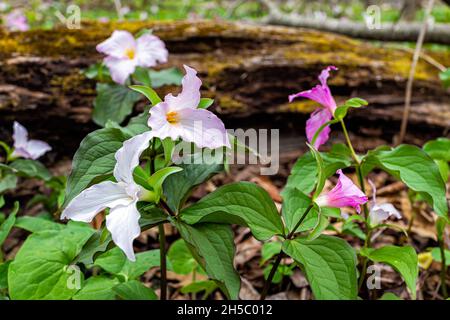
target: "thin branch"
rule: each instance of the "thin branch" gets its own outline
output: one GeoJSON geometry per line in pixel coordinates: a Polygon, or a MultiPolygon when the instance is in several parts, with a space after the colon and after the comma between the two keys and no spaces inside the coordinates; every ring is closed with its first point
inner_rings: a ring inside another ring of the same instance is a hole
{"type": "Polygon", "coordinates": [[[429,0],[425,12],[424,20],[422,23],[422,27],[417,41],[412,63],[411,66],[408,80],[405,93],[405,103],[401,126],[400,133],[398,139],[395,144],[397,145],[402,143],[404,139],[406,133],[410,111],[411,105],[412,90],[416,69],[420,56],[426,33],[428,29],[429,19],[434,4],[434,0],[429,0]]]}

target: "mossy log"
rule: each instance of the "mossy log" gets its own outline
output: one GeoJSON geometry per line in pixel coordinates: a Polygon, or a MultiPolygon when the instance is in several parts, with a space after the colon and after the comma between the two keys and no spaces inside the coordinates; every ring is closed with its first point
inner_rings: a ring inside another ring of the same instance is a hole
{"type": "MultiPolygon", "coordinates": [[[[213,21],[192,22],[144,22],[110,23],[83,23],[80,30],[59,29],[48,31],[38,30],[21,33],[0,32],[0,139],[9,136],[13,119],[22,122],[33,131],[33,135],[48,139],[58,155],[72,155],[82,137],[96,127],[91,121],[92,103],[95,96],[95,82],[84,77],[79,71],[102,58],[94,46],[109,36],[115,28],[136,32],[143,28],[150,28],[165,41],[170,52],[169,64],[160,67],[190,65],[198,69],[203,80],[204,96],[215,98],[214,110],[223,117],[230,128],[250,126],[303,129],[305,116],[316,105],[303,99],[288,105],[287,98],[289,94],[310,88],[317,83],[317,75],[323,67],[331,64],[339,67],[339,72],[334,73],[329,83],[339,103],[354,95],[369,100],[370,106],[361,110],[351,111],[351,129],[368,136],[377,135],[386,139],[398,130],[402,114],[404,91],[412,54],[408,51],[378,46],[329,33],[297,28],[246,25],[213,21]]],[[[427,61],[420,59],[415,77],[409,140],[443,135],[450,124],[450,93],[443,89],[438,76],[439,70],[427,61]]],[[[443,52],[432,56],[443,65],[450,66],[450,54],[443,52]]],[[[164,94],[175,88],[163,88],[160,93],[164,94]]],[[[136,113],[142,108],[143,103],[136,106],[136,113]]]]}

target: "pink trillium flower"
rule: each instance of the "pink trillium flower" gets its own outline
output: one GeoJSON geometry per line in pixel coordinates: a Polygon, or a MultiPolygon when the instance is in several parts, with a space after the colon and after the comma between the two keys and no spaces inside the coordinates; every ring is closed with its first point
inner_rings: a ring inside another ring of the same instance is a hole
{"type": "Polygon", "coordinates": [[[218,148],[223,146],[230,147],[229,139],[224,124],[218,117],[208,110],[197,108],[201,98],[200,89],[202,82],[197,76],[197,71],[189,66],[184,65],[186,73],[182,80],[182,92],[176,97],[171,94],[166,95],[163,102],[159,103],[150,109],[150,116],[148,124],[155,136],[161,139],[169,138],[175,141],[180,137],[187,142],[193,142],[200,148],[206,147],[212,149],[218,148]]]}
{"type": "MultiPolygon", "coordinates": [[[[319,103],[321,107],[315,110],[311,115],[310,119],[307,120],[306,127],[306,135],[309,142],[312,142],[315,134],[322,125],[331,120],[337,107],[336,103],[327,84],[327,80],[331,70],[339,70],[334,66],[329,66],[322,71],[319,77],[320,84],[309,90],[297,93],[289,96],[289,102],[292,102],[296,98],[301,97],[309,99],[319,103]]],[[[313,146],[317,149],[328,140],[330,131],[331,131],[328,125],[321,132],[318,136],[313,146]]]]}
{"type": "Polygon", "coordinates": [[[28,140],[28,130],[19,123],[15,121],[13,125],[13,130],[14,150],[11,156],[13,157],[19,157],[36,160],[44,154],[52,149],[46,142],[38,140],[28,140]]]}
{"type": "Polygon", "coordinates": [[[168,56],[168,52],[164,44],[159,38],[154,35],[148,34],[144,34],[136,40],[131,33],[124,31],[114,31],[111,37],[96,46],[96,50],[107,55],[104,59],[105,65],[109,68],[112,78],[116,83],[123,84],[138,66],[143,67],[152,67],[158,64],[167,62],[168,56]]]}
{"type": "Polygon", "coordinates": [[[390,203],[386,203],[378,204],[376,200],[376,187],[373,182],[370,179],[369,182],[372,188],[373,196],[370,212],[369,213],[370,223],[373,227],[383,222],[389,218],[389,217],[393,216],[398,219],[401,219],[402,217],[398,210],[390,203]]]}
{"type": "Polygon", "coordinates": [[[13,10],[13,11],[6,15],[4,22],[5,26],[11,31],[28,31],[29,27],[26,16],[19,10],[13,10]]]}
{"type": "Polygon", "coordinates": [[[349,206],[355,208],[358,213],[360,213],[360,206],[368,201],[367,197],[351,180],[343,174],[342,170],[338,169],[336,173],[339,174],[339,178],[338,182],[334,188],[330,191],[326,193],[321,195],[317,198],[315,202],[320,206],[340,208],[349,206]]]}
{"type": "Polygon", "coordinates": [[[106,217],[106,227],[110,232],[114,242],[126,255],[129,260],[135,261],[133,246],[134,239],[138,237],[141,231],[139,224],[140,214],[136,206],[137,202],[146,198],[147,191],[133,181],[133,171],[139,164],[139,158],[143,151],[148,148],[152,136],[152,132],[147,132],[136,136],[124,142],[123,146],[115,153],[116,164],[113,173],[117,182],[105,181],[87,188],[72,200],[62,213],[61,219],[65,218],[77,221],[87,222],[91,222],[97,214],[107,208],[110,208],[110,212],[106,217]]]}

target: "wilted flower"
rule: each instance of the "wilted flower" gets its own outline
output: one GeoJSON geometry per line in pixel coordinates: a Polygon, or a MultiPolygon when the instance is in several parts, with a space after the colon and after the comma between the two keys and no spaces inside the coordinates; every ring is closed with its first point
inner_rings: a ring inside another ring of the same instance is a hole
{"type": "Polygon", "coordinates": [[[25,31],[29,30],[29,27],[26,16],[23,14],[21,10],[16,9],[11,12],[5,16],[4,21],[4,25],[11,31],[25,31]]]}
{"type": "Polygon", "coordinates": [[[377,225],[386,220],[391,216],[397,217],[396,218],[401,220],[401,215],[393,205],[389,203],[378,204],[376,200],[376,187],[373,182],[370,179],[369,182],[372,188],[373,196],[370,212],[369,211],[370,224],[374,226],[377,225]]]}
{"type": "Polygon", "coordinates": [[[159,38],[154,35],[148,34],[144,34],[136,40],[131,33],[124,31],[114,31],[111,37],[97,45],[96,50],[107,55],[104,59],[104,63],[109,69],[113,80],[120,84],[124,84],[128,77],[134,72],[136,67],[152,67],[158,64],[167,62],[168,52],[164,44],[159,38]]]}
{"type": "Polygon", "coordinates": [[[326,193],[321,195],[316,199],[316,203],[320,206],[340,208],[349,206],[355,208],[358,213],[360,213],[360,206],[368,201],[367,196],[347,177],[343,173],[340,169],[335,173],[339,174],[339,178],[338,182],[334,188],[330,191],[326,193]]]}
{"type": "Polygon", "coordinates": [[[156,137],[163,139],[169,137],[174,141],[180,137],[187,142],[194,142],[199,148],[207,147],[213,149],[224,146],[230,147],[229,139],[224,124],[218,117],[208,110],[197,108],[200,101],[200,89],[202,82],[196,75],[196,70],[185,65],[186,74],[183,78],[182,83],[182,91],[179,95],[175,97],[171,94],[166,95],[164,101],[159,103],[150,109],[150,117],[148,123],[156,137]]]}
{"type": "Polygon", "coordinates": [[[11,156],[14,158],[19,157],[36,160],[37,159],[47,152],[51,150],[51,148],[46,142],[38,140],[28,140],[28,130],[19,123],[15,121],[13,125],[13,130],[14,150],[11,156]]]}
{"type": "Polygon", "coordinates": [[[110,208],[110,212],[106,217],[106,228],[110,231],[114,243],[125,253],[129,260],[135,261],[135,257],[133,249],[133,240],[138,237],[141,231],[139,224],[140,214],[136,206],[137,202],[146,198],[149,192],[133,181],[133,171],[139,164],[139,158],[143,151],[149,146],[149,142],[152,137],[152,132],[147,132],[136,136],[124,142],[123,146],[115,154],[116,163],[113,174],[117,182],[105,181],[90,187],[82,192],[72,200],[62,213],[61,219],[68,218],[76,221],[91,222],[97,214],[107,208],[110,208]]]}
{"type": "MultiPolygon", "coordinates": [[[[323,70],[318,78],[321,84],[318,85],[312,89],[294,94],[289,96],[289,102],[291,102],[298,97],[303,97],[318,102],[321,106],[312,113],[306,124],[306,135],[309,142],[312,142],[315,134],[321,126],[332,119],[335,110],[337,106],[335,101],[327,84],[327,80],[329,76],[329,71],[338,69],[334,66],[329,66],[323,70]]],[[[320,132],[313,146],[317,149],[328,140],[330,131],[329,125],[320,132]]]]}

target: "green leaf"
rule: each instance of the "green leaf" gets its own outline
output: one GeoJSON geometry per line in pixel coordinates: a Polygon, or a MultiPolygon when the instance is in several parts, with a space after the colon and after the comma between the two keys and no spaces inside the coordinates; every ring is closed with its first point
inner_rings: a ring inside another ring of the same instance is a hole
{"type": "Polygon", "coordinates": [[[18,159],[10,163],[10,168],[11,167],[17,170],[18,174],[28,178],[39,178],[45,181],[51,180],[51,174],[43,164],[38,161],[34,160],[26,159],[18,159]]]}
{"type": "Polygon", "coordinates": [[[282,243],[280,242],[275,241],[271,242],[267,242],[263,244],[261,252],[261,260],[260,265],[264,264],[276,255],[278,255],[281,251],[282,243]]]}
{"type": "Polygon", "coordinates": [[[450,86],[450,68],[447,68],[446,70],[439,73],[440,80],[443,82],[444,88],[449,88],[450,86]]]}
{"type": "Polygon", "coordinates": [[[182,238],[186,241],[191,252],[198,262],[206,272],[210,278],[217,281],[222,291],[231,299],[238,299],[240,287],[240,279],[239,275],[234,268],[233,262],[235,251],[234,239],[233,234],[229,226],[220,224],[204,223],[191,226],[181,222],[174,221],[174,223],[180,233],[182,238]]]}
{"type": "Polygon", "coordinates": [[[215,290],[218,288],[217,284],[215,281],[211,280],[208,280],[204,281],[200,281],[194,282],[185,286],[185,287],[181,288],[180,292],[184,294],[193,293],[198,293],[204,291],[205,291],[203,297],[207,297],[209,295],[215,290]]]}
{"type": "Polygon", "coordinates": [[[117,247],[116,247],[100,255],[95,261],[95,265],[100,267],[111,274],[123,276],[127,280],[135,279],[151,268],[159,266],[160,260],[159,249],[151,250],[136,254],[136,261],[134,262],[128,260],[123,252],[117,247]]]}
{"type": "Polygon", "coordinates": [[[79,148],[74,156],[72,164],[72,171],[68,179],[66,193],[65,204],[67,204],[84,189],[89,186],[94,179],[100,176],[106,176],[112,174],[116,161],[114,157],[117,150],[122,147],[124,141],[131,137],[125,134],[121,130],[113,128],[105,128],[93,132],[86,136],[81,143],[79,148]]]}
{"type": "MultiPolygon", "coordinates": [[[[311,203],[311,199],[301,191],[295,188],[289,188],[283,193],[282,212],[286,226],[290,233],[303,215],[311,203]]],[[[308,215],[312,214],[310,212],[308,215]]]]}
{"type": "Polygon", "coordinates": [[[15,227],[17,227],[26,230],[33,233],[44,231],[52,231],[50,230],[56,231],[64,229],[64,225],[57,223],[45,218],[28,216],[23,216],[16,219],[15,227]]]}
{"type": "Polygon", "coordinates": [[[438,138],[438,139],[431,141],[427,142],[423,147],[423,150],[430,155],[433,159],[438,160],[442,160],[446,162],[450,162],[450,139],[446,138],[438,138]]]}
{"type": "Polygon", "coordinates": [[[178,167],[166,167],[161,169],[156,172],[148,179],[148,183],[156,193],[156,197],[155,202],[158,203],[160,198],[162,194],[162,186],[164,182],[170,175],[174,174],[183,170],[182,168],[178,167]]]}
{"type": "Polygon", "coordinates": [[[14,203],[14,207],[13,209],[6,220],[0,225],[0,249],[1,247],[8,236],[11,230],[15,223],[16,219],[16,215],[19,209],[19,204],[20,203],[16,202],[14,203]]]}
{"type": "Polygon", "coordinates": [[[149,70],[148,68],[140,67],[136,67],[136,69],[132,76],[135,81],[139,82],[143,85],[146,86],[151,87],[151,80],[149,70]]]}
{"type": "Polygon", "coordinates": [[[115,293],[112,289],[119,283],[118,279],[113,278],[109,278],[105,276],[95,276],[90,278],[85,281],[82,288],[73,296],[73,300],[115,300],[115,293]]]}
{"type": "Polygon", "coordinates": [[[173,243],[168,251],[168,257],[173,267],[174,272],[180,274],[184,274],[186,275],[191,273],[199,267],[199,265],[195,259],[192,255],[186,243],[183,239],[179,239],[173,243]]]}
{"type": "Polygon", "coordinates": [[[8,287],[8,270],[9,266],[12,261],[10,259],[9,261],[2,263],[0,263],[0,290],[7,289],[8,287]]]}
{"type": "Polygon", "coordinates": [[[309,241],[311,241],[315,239],[321,235],[322,231],[323,231],[328,227],[329,223],[328,217],[323,214],[324,213],[319,212],[319,215],[316,223],[312,231],[308,235],[306,239],[309,241]]]}
{"type": "Polygon", "coordinates": [[[206,98],[201,98],[199,104],[197,108],[200,109],[206,109],[211,106],[214,102],[214,99],[206,98]]]}
{"type": "Polygon", "coordinates": [[[11,189],[15,189],[17,184],[17,178],[15,174],[5,174],[4,176],[0,178],[0,193],[2,193],[6,191],[11,189]]]}
{"type": "Polygon", "coordinates": [[[35,233],[29,236],[22,246],[9,268],[8,280],[10,297],[15,300],[56,299],[60,300],[70,299],[77,292],[76,288],[68,286],[72,273],[67,272],[67,268],[72,262],[79,252],[84,244],[90,237],[93,234],[94,230],[86,226],[81,226],[77,224],[71,224],[59,231],[46,231],[35,233]]]}
{"type": "Polygon", "coordinates": [[[317,183],[314,194],[313,199],[315,199],[322,191],[325,185],[326,178],[324,161],[323,160],[321,155],[319,151],[318,151],[312,146],[308,144],[307,144],[316,161],[317,169],[317,183]]]}
{"type": "Polygon", "coordinates": [[[378,300],[402,300],[402,299],[393,293],[389,292],[387,292],[382,295],[382,297],[378,300]]]}
{"type": "MultiPolygon", "coordinates": [[[[441,255],[440,248],[436,247],[431,250],[431,253],[434,261],[441,263],[442,263],[442,259],[441,255]]],[[[445,256],[446,264],[447,267],[450,266],[450,250],[447,250],[447,248],[444,252],[445,256]]]]}
{"type": "Polygon", "coordinates": [[[153,70],[149,70],[152,86],[154,88],[158,88],[167,85],[173,85],[177,86],[181,85],[182,77],[183,79],[183,74],[178,68],[174,67],[173,68],[169,68],[158,71],[153,70]]]}
{"type": "Polygon", "coordinates": [[[120,283],[113,288],[113,290],[117,295],[120,298],[124,300],[157,300],[158,298],[156,294],[152,289],[147,287],[140,282],[135,280],[131,280],[124,283],[120,283]]]}
{"type": "Polygon", "coordinates": [[[416,284],[419,271],[418,258],[416,253],[413,247],[409,246],[400,247],[396,246],[385,246],[378,249],[365,249],[361,250],[360,254],[375,262],[388,264],[400,273],[404,279],[412,295],[414,300],[416,296],[416,284]]]}
{"type": "Polygon", "coordinates": [[[194,162],[190,164],[181,164],[176,165],[184,170],[181,171],[169,176],[163,183],[163,193],[167,199],[167,203],[173,211],[178,212],[194,188],[204,182],[217,173],[223,172],[224,168],[223,163],[211,164],[202,163],[198,164],[195,164],[195,159],[193,159],[194,162]]]}
{"type": "Polygon", "coordinates": [[[141,215],[139,222],[140,225],[143,229],[152,227],[165,221],[167,221],[168,216],[161,208],[157,207],[153,204],[146,203],[142,202],[138,202],[138,209],[141,215]]]}
{"type": "Polygon", "coordinates": [[[140,99],[140,95],[126,87],[120,85],[114,84],[97,83],[97,96],[94,101],[94,108],[92,118],[95,123],[104,127],[108,120],[114,121],[120,124],[124,121],[127,116],[131,114],[134,104],[140,99]]]}
{"type": "Polygon", "coordinates": [[[253,183],[247,182],[239,182],[226,185],[219,188],[196,203],[181,211],[181,216],[182,220],[190,224],[202,222],[233,223],[244,225],[249,227],[256,239],[264,241],[275,235],[284,235],[284,228],[281,218],[273,201],[267,192],[262,188],[253,183]]]}
{"type": "Polygon", "coordinates": [[[339,120],[344,119],[347,113],[349,108],[360,108],[360,107],[368,105],[368,103],[366,100],[359,98],[351,98],[344,103],[344,105],[337,107],[334,113],[334,118],[339,120]]]}
{"type": "Polygon", "coordinates": [[[145,108],[143,112],[140,114],[134,117],[132,117],[126,126],[121,129],[125,130],[126,134],[130,135],[130,137],[133,136],[149,131],[148,123],[149,115],[149,108],[145,108]]]}
{"type": "Polygon", "coordinates": [[[409,145],[401,145],[389,151],[382,150],[373,153],[363,160],[370,162],[386,171],[406,184],[411,189],[420,193],[433,208],[437,214],[443,217],[447,217],[448,207],[446,197],[446,188],[438,167],[434,161],[424,151],[417,147],[409,145]]]}
{"type": "Polygon", "coordinates": [[[89,239],[85,244],[76,259],[76,263],[83,263],[86,267],[90,267],[93,265],[96,255],[106,251],[112,241],[111,235],[106,229],[101,230],[101,229],[95,232],[89,239]]]}
{"type": "Polygon", "coordinates": [[[156,92],[151,88],[147,86],[135,85],[133,85],[129,87],[131,89],[142,94],[151,102],[152,106],[154,106],[162,101],[161,99],[156,92]]]}
{"type": "Polygon", "coordinates": [[[352,247],[345,241],[339,238],[323,235],[312,241],[308,241],[303,238],[299,238],[292,240],[288,240],[283,243],[283,251],[300,264],[305,273],[310,285],[316,299],[323,300],[337,300],[350,299],[352,300],[357,298],[357,285],[356,254],[352,247]]]}

